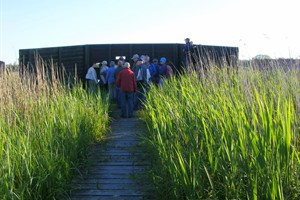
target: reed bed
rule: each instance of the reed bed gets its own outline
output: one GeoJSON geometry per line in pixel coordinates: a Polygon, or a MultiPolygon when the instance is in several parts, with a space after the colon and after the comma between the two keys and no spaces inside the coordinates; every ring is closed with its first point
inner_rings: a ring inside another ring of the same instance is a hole
{"type": "Polygon", "coordinates": [[[250,68],[240,68],[238,72],[234,70],[211,68],[205,72],[183,75],[166,83],[164,88],[154,87],[149,91],[142,116],[148,127],[149,133],[144,139],[153,156],[152,178],[157,190],[157,198],[172,199],[276,199],[300,199],[300,69],[294,69],[284,70],[278,67],[266,70],[258,70],[250,68]]]}
{"type": "Polygon", "coordinates": [[[0,75],[0,159],[1,166],[0,169],[0,199],[61,199],[67,196],[68,187],[73,176],[84,161],[88,153],[89,147],[94,141],[102,139],[108,128],[108,106],[105,99],[100,96],[87,93],[80,84],[71,87],[62,83],[54,67],[53,63],[47,63],[38,58],[36,61],[37,69],[35,75],[24,70],[21,76],[16,72],[7,71],[0,75]]]}

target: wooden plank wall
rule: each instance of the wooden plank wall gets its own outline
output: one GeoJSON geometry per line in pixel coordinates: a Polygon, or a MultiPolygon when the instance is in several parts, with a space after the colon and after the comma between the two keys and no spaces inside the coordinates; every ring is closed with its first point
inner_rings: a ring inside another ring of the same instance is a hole
{"type": "Polygon", "coordinates": [[[0,61],[0,72],[3,72],[5,69],[5,62],[4,61],[0,61]]]}
{"type": "MultiPolygon", "coordinates": [[[[126,56],[127,61],[131,61],[131,57],[135,54],[144,55],[148,55],[152,58],[166,57],[168,61],[172,63],[174,68],[178,68],[183,64],[181,63],[182,57],[182,50],[185,44],[96,44],[94,45],[82,45],[76,46],[56,47],[32,49],[23,49],[19,50],[19,62],[20,66],[25,66],[34,69],[35,55],[37,53],[42,57],[45,62],[49,62],[51,58],[54,64],[60,68],[61,68],[63,65],[68,75],[74,75],[76,65],[78,77],[83,79],[87,70],[93,63],[100,62],[104,60],[108,61],[115,60],[115,56],[126,56]]],[[[206,46],[208,45],[196,45],[195,55],[201,59],[201,62],[205,65],[209,65],[212,63],[220,64],[225,61],[232,66],[236,66],[238,59],[238,48],[234,47],[206,46]]]]}

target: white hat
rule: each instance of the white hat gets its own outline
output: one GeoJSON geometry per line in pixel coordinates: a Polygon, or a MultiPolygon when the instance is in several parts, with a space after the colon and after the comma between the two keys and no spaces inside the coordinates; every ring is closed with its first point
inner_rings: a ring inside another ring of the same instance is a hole
{"type": "Polygon", "coordinates": [[[131,57],[132,60],[140,58],[139,57],[139,55],[138,54],[134,54],[132,58],[131,57]]]}
{"type": "Polygon", "coordinates": [[[107,65],[107,61],[106,60],[102,61],[101,65],[102,64],[103,64],[107,65]]]}
{"type": "Polygon", "coordinates": [[[97,68],[99,68],[99,63],[94,63],[92,67],[97,68]]]}

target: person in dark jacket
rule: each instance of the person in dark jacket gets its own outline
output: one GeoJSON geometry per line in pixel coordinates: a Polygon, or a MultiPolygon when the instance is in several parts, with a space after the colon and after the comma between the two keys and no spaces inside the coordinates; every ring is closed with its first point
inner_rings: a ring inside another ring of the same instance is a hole
{"type": "Polygon", "coordinates": [[[138,54],[134,54],[132,58],[131,59],[133,62],[131,66],[131,69],[134,73],[135,71],[136,65],[138,61],[139,57],[140,58],[138,54]]]}
{"type": "Polygon", "coordinates": [[[106,74],[106,78],[108,86],[109,92],[109,98],[112,102],[113,101],[116,99],[116,89],[115,78],[114,74],[116,69],[115,62],[113,61],[110,62],[110,67],[107,71],[106,74]]]}
{"type": "MultiPolygon", "coordinates": [[[[114,77],[116,82],[119,73],[123,70],[124,59],[119,59],[117,66],[117,67],[114,72],[114,77]]],[[[120,90],[120,88],[116,83],[116,97],[118,108],[121,108],[120,90]]]]}
{"type": "Polygon", "coordinates": [[[152,62],[149,68],[151,76],[150,81],[156,85],[157,87],[159,84],[160,77],[159,72],[159,68],[158,59],[156,58],[155,57],[152,61],[152,62]]]}
{"type": "MultiPolygon", "coordinates": [[[[134,98],[134,103],[135,109],[139,109],[142,108],[142,103],[145,101],[146,97],[146,93],[149,87],[148,83],[150,78],[150,72],[147,66],[145,65],[144,64],[144,60],[141,58],[139,58],[136,63],[135,71],[134,72],[136,77],[137,83],[137,92],[134,98]]],[[[142,57],[145,58],[145,56],[142,57]]]]}
{"type": "Polygon", "coordinates": [[[188,37],[187,39],[186,37],[185,41],[185,45],[183,51],[183,63],[186,69],[187,67],[187,65],[192,62],[192,55],[194,50],[193,49],[193,44],[188,37]]]}
{"type": "Polygon", "coordinates": [[[134,93],[136,92],[137,88],[136,78],[134,73],[130,68],[130,63],[126,62],[123,67],[124,69],[119,72],[117,79],[117,84],[120,88],[121,109],[121,117],[125,118],[128,117],[133,117],[134,99],[134,93]]]}
{"type": "Polygon", "coordinates": [[[161,57],[160,59],[159,70],[160,79],[159,80],[159,85],[162,87],[164,87],[164,83],[165,79],[170,79],[170,77],[174,75],[173,69],[171,67],[167,62],[167,59],[165,57],[161,57]]]}

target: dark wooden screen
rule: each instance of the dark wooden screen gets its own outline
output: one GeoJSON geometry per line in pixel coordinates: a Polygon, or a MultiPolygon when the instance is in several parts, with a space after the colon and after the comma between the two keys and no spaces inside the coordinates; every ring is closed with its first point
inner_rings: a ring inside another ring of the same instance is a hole
{"type": "MultiPolygon", "coordinates": [[[[126,56],[128,62],[134,54],[145,55],[149,55],[151,59],[155,58],[166,57],[168,61],[172,64],[175,69],[179,69],[182,65],[181,61],[182,59],[182,50],[185,44],[180,44],[174,43],[176,44],[106,44],[84,45],[60,47],[41,48],[33,49],[23,49],[19,50],[19,61],[21,66],[30,67],[34,70],[35,58],[35,54],[39,54],[45,62],[53,61],[54,65],[61,68],[63,65],[68,75],[75,75],[75,65],[77,70],[77,74],[79,78],[84,78],[86,71],[93,63],[100,62],[104,60],[108,61],[115,60],[115,56],[126,56]]],[[[225,62],[231,66],[236,66],[238,59],[238,47],[232,47],[210,46],[204,45],[195,45],[195,56],[200,60],[202,65],[209,65],[212,63],[219,65],[225,62]]]]}

